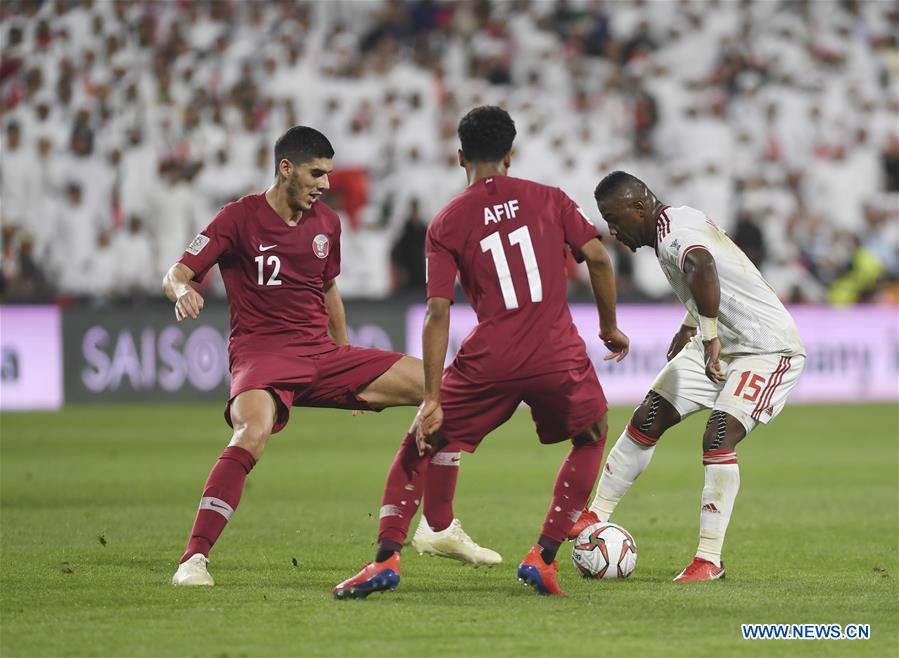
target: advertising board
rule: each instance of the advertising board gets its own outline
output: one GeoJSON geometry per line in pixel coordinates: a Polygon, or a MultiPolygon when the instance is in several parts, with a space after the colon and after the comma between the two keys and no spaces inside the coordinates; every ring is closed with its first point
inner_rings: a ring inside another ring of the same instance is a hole
{"type": "MultiPolygon", "coordinates": [[[[893,401],[899,399],[899,340],[897,334],[897,311],[896,307],[860,306],[844,310],[815,306],[799,306],[790,308],[804,342],[808,357],[805,370],[790,398],[793,403],[893,401]]],[[[587,345],[588,353],[596,368],[610,403],[635,404],[642,399],[658,372],[666,363],[665,354],[684,313],[681,307],[673,305],[622,305],[618,307],[618,325],[630,338],[631,344],[629,356],[620,363],[603,360],[606,350],[598,338],[598,321],[596,309],[592,305],[571,304],[572,317],[587,345]]],[[[452,308],[448,362],[452,357],[477,322],[471,307],[457,305],[452,308]]],[[[426,308],[421,304],[409,308],[407,316],[407,353],[421,356],[421,328],[426,308]]]]}
{"type": "Polygon", "coordinates": [[[0,410],[58,409],[63,403],[61,332],[60,310],[54,306],[0,306],[0,410]]]}
{"type": "MultiPolygon", "coordinates": [[[[77,308],[66,311],[63,317],[65,392],[67,402],[124,402],[178,400],[223,400],[227,398],[230,380],[227,351],[229,324],[227,308],[224,304],[208,303],[198,320],[176,321],[170,304],[153,302],[137,309],[107,309],[77,308]]],[[[365,303],[347,303],[346,308],[351,344],[386,349],[401,349],[404,343],[403,313],[383,304],[365,303]]]]}

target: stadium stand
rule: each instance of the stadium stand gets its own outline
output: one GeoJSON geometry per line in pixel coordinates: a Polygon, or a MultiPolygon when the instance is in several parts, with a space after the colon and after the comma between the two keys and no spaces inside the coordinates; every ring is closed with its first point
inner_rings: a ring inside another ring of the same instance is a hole
{"type": "MultiPolygon", "coordinates": [[[[591,190],[604,174],[620,167],[646,179],[662,198],[703,209],[737,238],[784,300],[795,302],[897,301],[899,272],[899,10],[895,3],[851,1],[741,2],[701,0],[662,2],[402,2],[72,1],[6,0],[1,7],[0,106],[2,110],[2,280],[5,299],[34,299],[62,295],[114,298],[157,296],[162,275],[194,234],[230,199],[265,188],[272,180],[271,144],[288,125],[311,124],[329,135],[337,151],[329,201],[345,222],[341,287],[347,297],[380,298],[421,287],[420,249],[427,220],[465,183],[456,163],[456,121],[476,103],[503,104],[516,119],[519,133],[512,173],[562,187],[596,218],[591,190]]],[[[668,286],[651,253],[633,255],[616,251],[622,299],[669,299],[668,286]]],[[[572,290],[576,296],[584,276],[572,266],[572,290]]]]}

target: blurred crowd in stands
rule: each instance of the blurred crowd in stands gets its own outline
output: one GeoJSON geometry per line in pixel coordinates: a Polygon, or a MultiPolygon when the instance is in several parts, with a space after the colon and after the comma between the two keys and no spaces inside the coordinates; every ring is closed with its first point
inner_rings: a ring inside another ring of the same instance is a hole
{"type": "MultiPolygon", "coordinates": [[[[139,299],[159,295],[162,275],[222,205],[246,193],[263,191],[274,180],[273,142],[290,125],[310,124],[328,135],[336,150],[328,202],[344,219],[340,288],[346,297],[420,296],[424,285],[423,240],[429,219],[466,184],[456,159],[458,119],[475,104],[501,104],[509,110],[519,128],[511,174],[562,187],[604,229],[591,195],[598,180],[618,168],[642,177],[666,204],[697,206],[729,232],[786,301],[846,304],[862,301],[899,302],[899,4],[874,0],[597,0],[419,1],[61,0],[6,0],[0,5],[2,146],[0,153],[3,293],[6,299],[76,297],[139,299]]],[[[650,249],[633,254],[613,245],[622,300],[670,299],[669,287],[650,249]]],[[[586,294],[585,275],[571,263],[572,297],[586,294]]],[[[210,277],[209,294],[223,293],[218,277],[210,277]]]]}

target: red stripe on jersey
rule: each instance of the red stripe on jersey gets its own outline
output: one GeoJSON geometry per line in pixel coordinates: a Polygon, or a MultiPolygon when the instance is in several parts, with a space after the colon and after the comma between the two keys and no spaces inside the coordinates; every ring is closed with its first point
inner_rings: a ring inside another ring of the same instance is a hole
{"type": "Polygon", "coordinates": [[[658,242],[661,242],[670,232],[670,220],[665,212],[670,206],[664,206],[661,211],[657,221],[657,226],[658,242]]]}
{"type": "Polygon", "coordinates": [[[645,446],[652,447],[657,443],[658,439],[651,437],[637,429],[630,423],[628,423],[626,430],[630,437],[636,442],[645,446]]]}
{"type": "Polygon", "coordinates": [[[705,246],[696,244],[697,245],[691,245],[685,248],[681,255],[679,268],[683,271],[686,257],[689,252],[693,250],[700,249],[705,249],[705,246]]]}
{"type": "Polygon", "coordinates": [[[703,452],[703,465],[718,464],[737,464],[737,456],[735,451],[728,449],[715,449],[703,452]]]}
{"type": "Polygon", "coordinates": [[[782,380],[785,373],[790,367],[789,357],[781,357],[777,367],[769,379],[768,384],[762,392],[758,402],[751,415],[754,419],[759,420],[761,414],[768,405],[775,390],[782,380]]]}
{"type": "Polygon", "coordinates": [[[768,407],[776,389],[782,381],[784,376],[791,366],[791,357],[781,357],[778,367],[773,374],[767,386],[764,390],[756,407],[751,415],[754,419],[759,420],[760,414],[768,407]]]}
{"type": "Polygon", "coordinates": [[[751,414],[751,417],[757,420],[762,409],[764,408],[763,403],[767,396],[768,392],[771,388],[784,365],[784,357],[780,357],[778,365],[768,380],[767,384],[763,390],[751,414]]]}

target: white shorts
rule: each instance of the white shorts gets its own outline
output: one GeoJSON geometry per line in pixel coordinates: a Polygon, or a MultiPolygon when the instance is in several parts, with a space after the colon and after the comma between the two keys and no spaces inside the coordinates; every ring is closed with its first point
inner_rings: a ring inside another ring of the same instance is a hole
{"type": "Polygon", "coordinates": [[[740,355],[720,358],[722,370],[727,378],[725,382],[714,383],[705,375],[705,355],[701,340],[697,335],[660,372],[651,388],[673,405],[683,419],[701,409],[721,410],[734,417],[741,423],[749,434],[758,422],[766,424],[780,413],[805,364],[805,355],[760,354],[740,355]]]}

